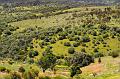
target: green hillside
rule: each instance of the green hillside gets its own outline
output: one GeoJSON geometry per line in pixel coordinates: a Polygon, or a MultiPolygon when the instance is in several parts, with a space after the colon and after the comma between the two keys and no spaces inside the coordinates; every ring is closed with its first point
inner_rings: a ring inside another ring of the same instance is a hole
{"type": "Polygon", "coordinates": [[[22,0],[17,0],[11,5],[11,0],[5,1],[1,0],[2,4],[0,7],[0,79],[119,79],[120,77],[120,22],[120,10],[119,5],[113,5],[118,0],[108,0],[110,1],[102,0],[92,0],[90,1],[86,0],[75,0],[75,2],[72,0],[67,1],[63,0],[54,0],[54,2],[48,0],[41,3],[37,0],[33,1],[34,0],[29,0],[25,2],[22,0]],[[107,5],[105,5],[102,3],[106,3],[107,5]],[[107,4],[112,4],[111,6],[107,4]],[[80,1],[80,3],[76,3],[79,2],[80,1]],[[5,4],[2,3],[5,2],[5,4]]]}

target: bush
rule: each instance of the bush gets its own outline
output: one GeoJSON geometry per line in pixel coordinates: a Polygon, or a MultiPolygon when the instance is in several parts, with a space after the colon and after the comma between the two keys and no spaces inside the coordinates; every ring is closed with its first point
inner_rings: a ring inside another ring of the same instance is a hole
{"type": "Polygon", "coordinates": [[[59,36],[59,40],[62,40],[66,38],[67,37],[61,36],[59,36]]]}
{"type": "Polygon", "coordinates": [[[0,72],[5,72],[6,70],[6,68],[4,67],[0,67],[0,72]]]}
{"type": "Polygon", "coordinates": [[[29,52],[29,57],[32,58],[34,57],[34,52],[32,51],[29,52]]]}
{"type": "Polygon", "coordinates": [[[76,75],[77,74],[81,74],[82,72],[79,67],[73,66],[72,66],[70,70],[71,75],[70,76],[72,77],[76,75]]]}
{"type": "Polygon", "coordinates": [[[110,36],[108,34],[104,34],[103,37],[104,38],[106,38],[110,36]]]}
{"type": "Polygon", "coordinates": [[[53,39],[51,40],[50,41],[51,44],[53,44],[57,42],[53,39]]]}
{"type": "Polygon", "coordinates": [[[34,68],[31,67],[31,68],[24,73],[23,76],[24,79],[36,79],[38,77],[39,71],[38,69],[34,68]]]}
{"type": "Polygon", "coordinates": [[[11,75],[11,79],[22,79],[19,73],[15,72],[14,71],[11,75]]]}
{"type": "Polygon", "coordinates": [[[95,31],[93,31],[92,34],[93,36],[97,36],[97,32],[95,31]]]}
{"type": "MultiPolygon", "coordinates": [[[[52,79],[50,77],[46,76],[44,77],[39,77],[39,79],[52,79]]],[[[56,79],[57,79],[57,78],[56,77],[56,79]]]]}
{"type": "Polygon", "coordinates": [[[73,43],[74,48],[75,47],[77,47],[81,44],[77,42],[73,43]]]}
{"type": "Polygon", "coordinates": [[[82,37],[82,42],[90,42],[90,40],[89,36],[86,36],[82,37]]]}
{"type": "Polygon", "coordinates": [[[101,63],[101,57],[98,58],[98,63],[101,63]]]}
{"type": "Polygon", "coordinates": [[[102,57],[104,56],[102,53],[98,52],[97,51],[94,55],[95,58],[102,57]]]}
{"type": "Polygon", "coordinates": [[[11,60],[10,60],[7,62],[11,65],[15,62],[11,60]]]}
{"type": "Polygon", "coordinates": [[[26,71],[25,70],[23,67],[20,67],[18,71],[22,73],[26,71]]]}
{"type": "Polygon", "coordinates": [[[98,52],[98,49],[96,48],[92,51],[94,52],[98,52]]]}
{"type": "Polygon", "coordinates": [[[64,46],[71,46],[70,42],[66,42],[65,41],[64,46]]]}
{"type": "Polygon", "coordinates": [[[38,51],[34,51],[34,56],[38,56],[39,55],[38,51]]]}
{"type": "Polygon", "coordinates": [[[119,52],[115,51],[111,52],[110,54],[108,54],[114,58],[118,57],[119,56],[119,52]]]}
{"type": "Polygon", "coordinates": [[[68,50],[69,55],[70,54],[74,54],[75,50],[73,47],[70,47],[68,50]]]}
{"type": "Polygon", "coordinates": [[[85,48],[83,48],[82,47],[81,52],[86,52],[85,48]]]}
{"type": "Polygon", "coordinates": [[[38,56],[38,51],[31,50],[29,53],[29,57],[32,58],[35,56],[38,56]]]}
{"type": "Polygon", "coordinates": [[[28,62],[30,63],[28,64],[33,64],[34,62],[33,58],[32,60],[31,58],[28,62]]]}

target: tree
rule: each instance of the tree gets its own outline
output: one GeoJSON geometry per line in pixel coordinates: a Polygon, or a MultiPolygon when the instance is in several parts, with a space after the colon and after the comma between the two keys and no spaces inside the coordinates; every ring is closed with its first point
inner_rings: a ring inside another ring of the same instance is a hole
{"type": "Polygon", "coordinates": [[[77,66],[72,66],[70,70],[71,75],[70,76],[72,77],[76,75],[77,74],[81,74],[83,72],[79,69],[81,68],[77,66]]]}
{"type": "Polygon", "coordinates": [[[57,60],[56,56],[53,54],[52,53],[50,50],[46,50],[48,51],[43,52],[43,56],[41,58],[38,62],[38,63],[43,70],[44,73],[48,68],[54,69],[55,63],[56,65],[56,60],[57,60]]]}
{"type": "Polygon", "coordinates": [[[101,63],[101,57],[98,58],[98,63],[101,63]]]}
{"type": "Polygon", "coordinates": [[[71,71],[71,77],[75,76],[76,74],[80,74],[83,72],[79,69],[82,67],[87,66],[92,63],[94,63],[94,58],[90,55],[83,53],[76,53],[71,57],[70,57],[67,59],[66,59],[70,66],[71,65],[72,66],[71,69],[70,73],[71,71]]]}

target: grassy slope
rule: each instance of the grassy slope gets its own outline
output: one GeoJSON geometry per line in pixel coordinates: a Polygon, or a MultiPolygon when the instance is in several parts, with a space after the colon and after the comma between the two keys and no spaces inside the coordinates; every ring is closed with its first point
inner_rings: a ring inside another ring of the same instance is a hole
{"type": "MultiPolygon", "coordinates": [[[[99,64],[97,62],[98,59],[95,60],[95,63],[92,64],[88,66],[82,68],[83,73],[80,75],[80,77],[88,79],[119,79],[120,77],[120,73],[116,72],[118,71],[119,68],[120,70],[120,63],[119,65],[120,61],[120,57],[114,59],[111,57],[104,57],[102,58],[102,62],[103,63],[99,64]],[[93,73],[97,73],[98,75],[95,77],[94,78],[91,74],[93,73]]],[[[54,77],[58,76],[56,77],[61,76],[62,78],[63,79],[68,79],[70,74],[69,71],[68,67],[57,66],[58,68],[58,69],[55,75],[54,75],[52,71],[48,70],[47,69],[46,73],[42,73],[41,69],[39,75],[42,76],[47,76],[54,77]],[[65,67],[66,69],[66,70],[64,69],[65,67]]],[[[13,71],[19,70],[17,69],[22,66],[26,68],[27,71],[30,67],[33,67],[37,69],[39,68],[34,64],[32,65],[28,64],[16,63],[12,65],[10,65],[6,63],[2,64],[0,64],[0,66],[3,66],[13,71]]],[[[1,79],[2,77],[8,75],[5,73],[1,73],[0,76],[1,79]]],[[[78,76],[76,76],[72,79],[80,79],[76,77],[78,76]]]]}
{"type": "MultiPolygon", "coordinates": [[[[70,22],[64,19],[71,16],[71,14],[69,13],[67,14],[63,14],[55,16],[52,16],[48,18],[36,19],[32,19],[20,21],[12,23],[9,23],[12,25],[21,27],[19,31],[25,28],[30,27],[38,26],[41,27],[46,27],[59,26],[66,25],[70,22]]],[[[100,67],[102,67],[100,71],[103,73],[95,78],[96,79],[118,79],[120,78],[120,74],[115,74],[111,72],[116,71],[114,70],[118,69],[118,63],[120,59],[120,58],[113,59],[110,57],[106,57],[101,59],[103,60],[102,65],[100,65],[100,67]],[[110,70],[109,71],[109,72],[106,71],[110,70]]],[[[53,44],[52,43],[54,54],[59,55],[68,55],[67,51],[68,47],[63,46],[64,42],[68,41],[67,38],[66,40],[58,41],[57,43],[53,44]],[[62,41],[62,45],[61,43],[62,41]]],[[[18,70],[18,69],[22,64],[26,69],[30,69],[29,68],[31,65],[28,64],[16,63],[12,65],[10,65],[6,63],[2,64],[0,64],[0,66],[4,66],[12,70],[18,70]]],[[[92,73],[91,69],[95,69],[92,67],[96,66],[94,67],[99,66],[97,63],[93,64],[87,67],[83,68],[84,71],[82,75],[80,76],[88,78],[87,77],[89,78],[87,79],[93,79],[93,77],[89,76],[87,75],[92,73]]],[[[111,39],[110,37],[110,40],[106,40],[109,45],[110,45],[109,49],[111,48],[113,50],[119,49],[118,47],[120,46],[120,42],[117,41],[117,39],[111,39]]],[[[42,49],[37,45],[39,44],[34,42],[34,46],[38,46],[37,48],[34,48],[34,50],[38,50],[40,52],[40,56],[35,59],[37,59],[42,56],[41,55],[41,53],[45,50],[43,49],[42,49]]],[[[92,47],[92,43],[91,42],[86,44],[90,47],[86,48],[87,53],[88,52],[92,52],[93,51],[92,47]]],[[[69,73],[67,70],[66,73],[66,75],[64,75],[65,73],[62,73],[63,70],[59,70],[58,73],[58,75],[66,76],[68,78],[69,73]]],[[[108,47],[104,48],[103,47],[102,45],[99,45],[100,50],[98,51],[101,51],[105,53],[106,51],[107,53],[106,49],[108,49],[108,47]]],[[[75,47],[76,51],[79,51],[84,47],[80,46],[76,48],[75,47]]],[[[82,10],[80,8],[76,8],[74,9],[70,9],[70,11],[82,10]]],[[[112,22],[107,25],[109,25],[113,24],[116,25],[116,24],[113,20],[112,22]]],[[[50,75],[52,73],[50,72],[48,70],[46,75],[50,75]]],[[[81,19],[79,18],[75,19],[78,21],[81,19]]],[[[119,26],[120,25],[118,22],[117,26],[119,26]]],[[[98,67],[98,71],[99,71],[99,67],[98,67]]],[[[39,42],[41,41],[39,40],[38,40],[39,42]]],[[[73,43],[72,41],[71,44],[73,43]]],[[[0,63],[2,63],[1,61],[0,63]]],[[[34,64],[33,66],[35,66],[34,64]]]]}

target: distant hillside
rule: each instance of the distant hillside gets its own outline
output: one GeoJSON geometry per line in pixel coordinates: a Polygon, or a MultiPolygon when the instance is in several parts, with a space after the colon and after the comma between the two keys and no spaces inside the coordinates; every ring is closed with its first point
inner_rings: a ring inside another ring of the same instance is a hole
{"type": "Polygon", "coordinates": [[[112,3],[116,3],[120,2],[120,0],[0,0],[0,3],[19,3],[23,2],[23,3],[37,1],[42,2],[46,2],[51,1],[49,2],[59,1],[57,2],[62,1],[69,1],[74,2],[74,1],[88,3],[104,3],[108,4],[112,3]]]}

